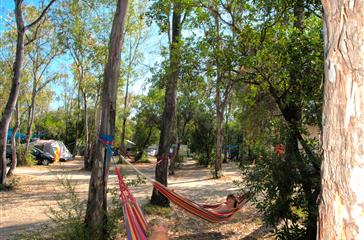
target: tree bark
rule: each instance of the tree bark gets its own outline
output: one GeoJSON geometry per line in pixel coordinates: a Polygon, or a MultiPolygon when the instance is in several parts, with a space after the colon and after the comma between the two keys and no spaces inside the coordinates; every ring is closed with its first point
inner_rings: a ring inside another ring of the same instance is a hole
{"type": "MultiPolygon", "coordinates": [[[[99,134],[114,136],[115,131],[115,126],[116,104],[118,80],[120,75],[120,57],[124,36],[124,25],[128,4],[128,0],[118,0],[110,35],[108,58],[104,72],[104,78],[102,96],[100,108],[101,114],[101,121],[99,134]]],[[[110,163],[110,159],[106,159],[105,152],[105,147],[103,143],[98,141],[96,149],[96,159],[93,165],[90,182],[89,189],[87,206],[85,223],[90,232],[92,239],[106,239],[108,234],[106,229],[107,219],[107,183],[110,163]]]]}
{"type": "Polygon", "coordinates": [[[84,142],[85,146],[84,153],[84,169],[88,171],[89,171],[92,169],[92,165],[90,165],[89,152],[90,152],[89,133],[88,115],[87,96],[86,92],[83,90],[82,89],[83,103],[83,107],[84,115],[83,113],[84,121],[84,142]]]}
{"type": "MultiPolygon", "coordinates": [[[[92,134],[90,147],[89,156],[89,165],[90,169],[86,169],[90,171],[92,170],[92,168],[93,164],[96,158],[96,149],[98,140],[97,135],[97,134],[99,131],[100,113],[98,105],[99,99],[99,94],[98,94],[97,98],[96,96],[95,104],[94,108],[95,110],[93,118],[94,118],[94,129],[92,134]]],[[[96,91],[99,93],[100,92],[100,90],[96,91]]]]}
{"type": "MultiPolygon", "coordinates": [[[[222,76],[220,67],[220,63],[219,54],[215,55],[216,73],[216,93],[215,97],[216,117],[216,148],[215,155],[216,153],[214,164],[214,178],[220,178],[222,170],[222,149],[223,133],[222,129],[223,119],[224,106],[221,94],[222,82],[222,76]]],[[[218,13],[215,13],[214,15],[216,31],[216,36],[217,36],[216,40],[218,54],[221,51],[220,36],[220,25],[219,20],[218,13]]],[[[226,101],[227,97],[228,96],[224,96],[226,101]]]]}
{"type": "MultiPolygon", "coordinates": [[[[17,162],[17,152],[16,135],[19,129],[19,112],[18,103],[16,104],[15,115],[15,123],[12,134],[11,139],[11,148],[12,154],[11,165],[8,172],[7,173],[7,177],[8,177],[12,176],[16,168],[17,162]]],[[[19,134],[20,136],[20,131],[19,134]]]]}
{"type": "Polygon", "coordinates": [[[363,143],[364,133],[364,38],[363,30],[364,26],[364,1],[342,1],[328,0],[323,2],[325,25],[325,83],[323,117],[323,141],[324,159],[322,165],[322,196],[319,211],[319,225],[318,238],[323,239],[364,239],[364,197],[363,192],[364,186],[363,182],[364,168],[364,147],[363,143]]]}
{"type": "Polygon", "coordinates": [[[219,90],[216,94],[216,156],[214,166],[214,178],[219,178],[221,177],[222,165],[222,145],[223,133],[222,129],[223,117],[223,111],[221,105],[220,93],[219,90]]]}
{"type": "Polygon", "coordinates": [[[29,149],[29,145],[32,133],[32,128],[34,120],[35,103],[36,93],[37,95],[36,86],[36,79],[34,79],[33,86],[33,88],[31,100],[31,104],[29,108],[29,111],[27,125],[27,133],[26,138],[25,153],[27,154],[29,149]]]}
{"type": "Polygon", "coordinates": [[[24,54],[24,37],[25,31],[21,4],[22,6],[22,1],[18,0],[15,5],[15,13],[17,28],[17,40],[15,60],[13,67],[13,75],[12,80],[11,91],[5,108],[1,119],[0,134],[1,139],[0,142],[0,151],[1,155],[0,168],[0,184],[4,184],[6,176],[6,152],[7,134],[11,118],[11,114],[15,109],[15,105],[17,101],[19,93],[19,89],[21,73],[22,66],[24,54]]]}
{"type": "MultiPolygon", "coordinates": [[[[166,88],[165,97],[165,101],[161,129],[160,139],[158,151],[158,160],[168,158],[169,150],[174,139],[176,123],[175,125],[176,117],[176,99],[177,85],[179,70],[179,41],[181,33],[181,10],[178,4],[174,4],[173,8],[172,25],[172,42],[170,48],[170,69],[171,71],[166,88]]],[[[168,161],[165,160],[156,166],[155,173],[155,179],[164,185],[167,186],[168,161]]],[[[162,195],[154,187],[150,203],[161,206],[169,206],[169,200],[162,195]]]]}
{"type": "Polygon", "coordinates": [[[130,45],[129,52],[129,61],[127,73],[126,84],[124,100],[124,107],[123,111],[124,111],[123,115],[122,130],[121,140],[120,147],[122,151],[126,152],[125,141],[125,135],[127,118],[126,113],[127,115],[127,104],[129,92],[129,85],[131,72],[132,54],[132,49],[130,45]]]}

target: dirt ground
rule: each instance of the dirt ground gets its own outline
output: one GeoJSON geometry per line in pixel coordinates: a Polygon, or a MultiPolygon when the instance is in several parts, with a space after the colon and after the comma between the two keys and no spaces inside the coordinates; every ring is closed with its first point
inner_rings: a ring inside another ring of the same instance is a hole
{"type": "MultiPolygon", "coordinates": [[[[16,239],[15,235],[23,232],[42,228],[51,224],[49,217],[49,208],[57,205],[56,197],[65,191],[61,186],[59,179],[65,176],[70,179],[75,186],[78,194],[82,199],[87,199],[88,186],[90,173],[82,170],[82,158],[63,163],[56,163],[49,166],[19,167],[16,171],[16,177],[20,180],[14,191],[1,192],[0,225],[0,239],[16,239]]],[[[194,217],[172,205],[172,214],[165,221],[169,229],[170,239],[240,239],[273,239],[268,227],[263,225],[260,216],[252,205],[248,204],[237,214],[234,219],[226,223],[214,224],[208,223],[194,217]]],[[[211,179],[210,170],[199,166],[193,161],[187,161],[177,170],[176,175],[168,178],[170,188],[192,199],[200,202],[213,203],[223,201],[227,194],[236,192],[237,188],[232,184],[233,180],[242,180],[239,171],[233,163],[223,164],[224,176],[219,180],[211,179]]],[[[130,188],[141,204],[146,203],[151,194],[152,188],[149,183],[130,188]]],[[[151,163],[134,165],[149,177],[154,177],[154,159],[151,163]]],[[[129,166],[122,164],[121,169],[128,179],[136,179],[135,173],[129,166]]],[[[116,187],[117,181],[115,173],[111,170],[109,178],[109,187],[116,187]]],[[[151,215],[146,217],[150,219],[151,215]]]]}

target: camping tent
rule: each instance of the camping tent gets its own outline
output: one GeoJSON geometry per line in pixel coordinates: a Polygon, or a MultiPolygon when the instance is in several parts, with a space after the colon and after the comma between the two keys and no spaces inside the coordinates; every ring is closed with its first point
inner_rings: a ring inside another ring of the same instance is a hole
{"type": "Polygon", "coordinates": [[[31,144],[36,147],[43,151],[48,153],[55,157],[56,155],[57,147],[59,150],[59,159],[65,161],[67,161],[73,159],[73,157],[69,150],[67,148],[62,141],[54,140],[38,140],[31,143],[31,144]]]}

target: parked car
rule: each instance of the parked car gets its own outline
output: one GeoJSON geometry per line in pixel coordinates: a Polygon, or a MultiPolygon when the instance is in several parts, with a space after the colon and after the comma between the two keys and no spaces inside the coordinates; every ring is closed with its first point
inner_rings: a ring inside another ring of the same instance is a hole
{"type": "MultiPolygon", "coordinates": [[[[54,157],[50,154],[41,150],[40,149],[36,147],[32,147],[31,149],[31,153],[36,160],[38,165],[49,165],[49,164],[54,162],[54,157]]],[[[11,164],[12,152],[11,145],[9,144],[7,144],[6,151],[6,160],[7,166],[10,166],[11,164]]]]}
{"type": "Polygon", "coordinates": [[[37,164],[40,165],[49,165],[49,164],[54,162],[54,157],[50,154],[47,152],[45,152],[36,147],[32,147],[31,152],[31,153],[35,158],[37,160],[37,164]]]}

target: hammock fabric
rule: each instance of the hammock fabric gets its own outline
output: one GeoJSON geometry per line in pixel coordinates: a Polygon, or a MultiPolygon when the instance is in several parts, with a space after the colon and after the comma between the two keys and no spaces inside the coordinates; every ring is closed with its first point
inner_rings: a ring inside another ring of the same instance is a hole
{"type": "Polygon", "coordinates": [[[190,213],[207,221],[214,223],[226,221],[230,220],[234,215],[234,214],[242,208],[249,199],[248,195],[246,194],[240,197],[238,201],[237,207],[232,209],[231,211],[217,212],[213,210],[217,208],[222,204],[205,205],[192,201],[181,195],[166,187],[160,183],[150,178],[140,171],[121,155],[120,156],[123,161],[127,163],[130,166],[137,172],[151,182],[156,189],[173,203],[190,213]]]}
{"type": "Polygon", "coordinates": [[[126,231],[128,240],[147,240],[146,231],[147,227],[147,223],[144,217],[140,207],[137,201],[130,191],[127,185],[124,181],[122,176],[112,155],[113,152],[109,144],[109,142],[105,142],[105,137],[101,140],[101,135],[99,140],[105,144],[106,148],[106,159],[112,159],[115,167],[116,174],[118,179],[118,183],[120,194],[120,199],[122,206],[123,214],[125,221],[126,231]]]}
{"type": "Polygon", "coordinates": [[[172,202],[181,208],[192,214],[205,220],[209,222],[215,223],[220,222],[227,221],[233,218],[234,214],[238,211],[244,206],[248,199],[244,197],[238,203],[237,207],[229,211],[221,212],[216,212],[213,210],[217,208],[223,204],[206,205],[200,204],[196,202],[192,201],[181,195],[169,189],[163,185],[158,182],[156,182],[153,184],[156,189],[172,202]]]}
{"type": "Polygon", "coordinates": [[[123,213],[125,220],[126,229],[127,235],[128,240],[147,240],[146,233],[147,223],[143,215],[140,207],[135,198],[130,191],[125,183],[121,174],[120,173],[118,168],[116,168],[116,174],[118,178],[120,194],[120,198],[122,205],[123,213]]]}
{"type": "MultiPolygon", "coordinates": [[[[160,183],[150,178],[141,172],[120,154],[122,159],[141,175],[145,177],[149,181],[153,183],[153,185],[156,189],[173,203],[190,213],[209,222],[216,223],[230,220],[234,215],[238,211],[242,208],[249,199],[248,195],[243,195],[240,199],[236,208],[232,209],[231,211],[221,212],[215,212],[214,210],[223,204],[204,205],[194,202],[166,187],[160,183]]],[[[140,207],[134,196],[131,193],[114,161],[115,169],[118,179],[120,194],[120,198],[124,215],[127,235],[127,240],[147,240],[146,234],[147,224],[140,207]]],[[[107,158],[112,158],[113,160],[112,151],[110,145],[106,144],[107,154],[107,158]]]]}

